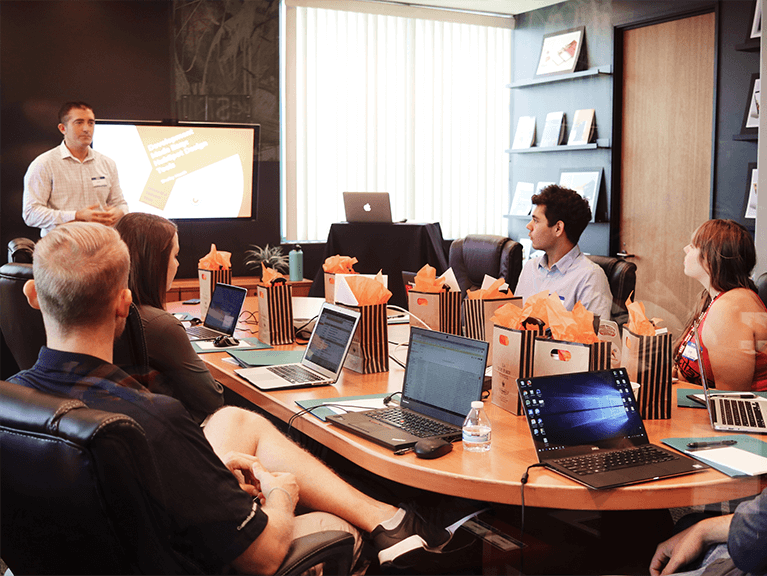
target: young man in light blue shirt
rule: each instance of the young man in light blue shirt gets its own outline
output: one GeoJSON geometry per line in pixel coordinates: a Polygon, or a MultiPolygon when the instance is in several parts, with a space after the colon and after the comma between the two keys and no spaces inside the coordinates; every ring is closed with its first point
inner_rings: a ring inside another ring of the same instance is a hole
{"type": "Polygon", "coordinates": [[[612,297],[607,278],[601,267],[586,257],[578,246],[579,238],[591,219],[591,211],[587,200],[572,190],[555,185],[550,185],[531,198],[534,206],[531,220],[526,227],[534,249],[546,252],[543,256],[532,258],[525,265],[519,279],[515,295],[525,299],[543,291],[556,292],[568,310],[572,310],[578,300],[590,311],[602,319],[611,320],[612,297]]]}

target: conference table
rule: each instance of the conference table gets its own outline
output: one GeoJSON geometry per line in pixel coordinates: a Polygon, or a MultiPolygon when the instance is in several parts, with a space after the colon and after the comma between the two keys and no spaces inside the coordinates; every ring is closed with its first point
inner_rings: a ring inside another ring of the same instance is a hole
{"type": "MultiPolygon", "coordinates": [[[[646,510],[710,504],[756,495],[767,485],[761,476],[733,478],[712,469],[687,475],[607,490],[592,490],[545,468],[532,468],[522,496],[521,479],[527,468],[537,460],[526,420],[486,401],[485,407],[492,424],[492,447],[488,453],[472,453],[464,451],[459,441],[447,456],[432,460],[419,459],[411,452],[400,456],[372,442],[340,429],[308,413],[294,419],[291,426],[373,474],[407,485],[447,495],[512,505],[524,504],[528,506],[577,510],[646,510]]],[[[238,367],[227,361],[228,353],[223,351],[200,354],[214,377],[231,390],[273,416],[287,423],[301,409],[295,402],[310,399],[328,399],[401,391],[404,370],[393,361],[388,372],[362,375],[345,368],[337,383],[331,386],[266,392],[259,390],[233,372],[238,367]]],[[[671,420],[645,420],[650,442],[660,444],[662,438],[718,436],[711,428],[705,409],[673,406],[671,420]]],[[[407,349],[396,345],[407,341],[409,327],[405,325],[389,325],[390,353],[404,362],[407,349]]],[[[195,312],[195,307],[173,303],[167,307],[173,312],[195,312]]],[[[257,299],[248,297],[245,309],[257,309],[257,299]]],[[[296,349],[292,345],[274,347],[278,349],[296,349]]],[[[253,336],[243,331],[240,336],[253,336]]]]}

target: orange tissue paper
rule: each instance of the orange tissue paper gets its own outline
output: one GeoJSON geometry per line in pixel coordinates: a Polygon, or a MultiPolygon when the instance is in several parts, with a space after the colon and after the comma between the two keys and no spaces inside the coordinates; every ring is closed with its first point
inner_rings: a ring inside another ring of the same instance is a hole
{"type": "Polygon", "coordinates": [[[376,278],[364,277],[347,277],[346,281],[359,306],[383,304],[388,302],[392,294],[382,283],[382,274],[380,271],[376,278]]]}
{"type": "Polygon", "coordinates": [[[526,318],[521,308],[512,303],[508,303],[497,309],[491,319],[494,324],[516,330],[521,330],[525,329],[523,322],[526,318]]]}
{"type": "Polygon", "coordinates": [[[231,252],[218,251],[215,244],[211,244],[211,248],[209,253],[199,260],[198,267],[199,269],[208,270],[227,270],[231,268],[231,252]]]}
{"type": "Polygon", "coordinates": [[[633,292],[626,301],[629,317],[627,328],[633,333],[637,335],[648,336],[655,336],[656,330],[654,322],[659,322],[662,320],[654,318],[652,321],[647,318],[644,306],[642,302],[632,302],[633,292]]]}
{"type": "Polygon", "coordinates": [[[261,278],[260,283],[264,285],[270,286],[273,280],[277,278],[285,278],[285,276],[274,269],[263,265],[262,262],[262,274],[261,278]]]}
{"type": "Polygon", "coordinates": [[[505,282],[504,278],[499,278],[492,283],[487,289],[478,289],[474,291],[469,291],[466,297],[469,299],[480,299],[485,300],[505,298],[514,297],[510,290],[508,293],[501,292],[499,289],[505,282]]]}
{"type": "Polygon", "coordinates": [[[430,265],[426,264],[419,270],[414,279],[414,285],[413,290],[418,292],[427,293],[437,293],[442,291],[445,284],[445,280],[436,276],[436,269],[430,265]]]}
{"type": "Polygon", "coordinates": [[[589,344],[599,341],[598,337],[594,331],[593,320],[593,314],[586,309],[581,303],[577,302],[572,311],[568,311],[557,294],[543,291],[528,298],[522,310],[524,318],[537,318],[544,322],[545,326],[551,329],[552,338],[556,340],[589,344]]]}
{"type": "Polygon", "coordinates": [[[359,261],[354,257],[336,255],[326,258],[326,259],[323,265],[323,270],[328,273],[351,274],[357,274],[351,267],[359,261]]]}

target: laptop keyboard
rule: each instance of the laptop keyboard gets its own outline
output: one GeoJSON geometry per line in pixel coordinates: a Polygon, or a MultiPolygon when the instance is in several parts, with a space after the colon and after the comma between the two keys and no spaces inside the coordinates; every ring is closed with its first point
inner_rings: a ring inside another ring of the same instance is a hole
{"type": "Polygon", "coordinates": [[[756,428],[765,428],[765,422],[763,418],[757,402],[742,401],[726,399],[721,399],[721,417],[724,424],[732,426],[746,426],[756,428]]]}
{"type": "Polygon", "coordinates": [[[192,326],[186,329],[186,331],[189,336],[201,339],[213,339],[217,337],[222,335],[222,333],[218,331],[208,328],[203,325],[195,325],[197,326],[192,326]]]}
{"type": "Polygon", "coordinates": [[[646,445],[640,447],[621,450],[552,460],[557,464],[580,476],[649,464],[653,464],[678,459],[678,456],[651,445],[646,445]]]}
{"type": "Polygon", "coordinates": [[[396,407],[374,410],[367,413],[371,418],[399,428],[415,436],[422,438],[436,436],[445,436],[445,439],[449,441],[460,438],[461,434],[460,429],[436,421],[396,407]]]}
{"type": "Polygon", "coordinates": [[[278,375],[284,379],[292,383],[309,382],[315,382],[326,381],[327,379],[316,374],[306,369],[299,365],[290,365],[278,365],[268,367],[268,370],[278,375]]]}

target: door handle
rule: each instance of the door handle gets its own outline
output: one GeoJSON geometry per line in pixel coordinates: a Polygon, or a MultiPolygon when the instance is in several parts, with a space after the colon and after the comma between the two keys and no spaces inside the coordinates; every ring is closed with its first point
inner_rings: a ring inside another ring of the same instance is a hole
{"type": "Polygon", "coordinates": [[[634,258],[635,256],[634,254],[630,254],[625,252],[617,252],[616,256],[623,258],[634,258]]]}

